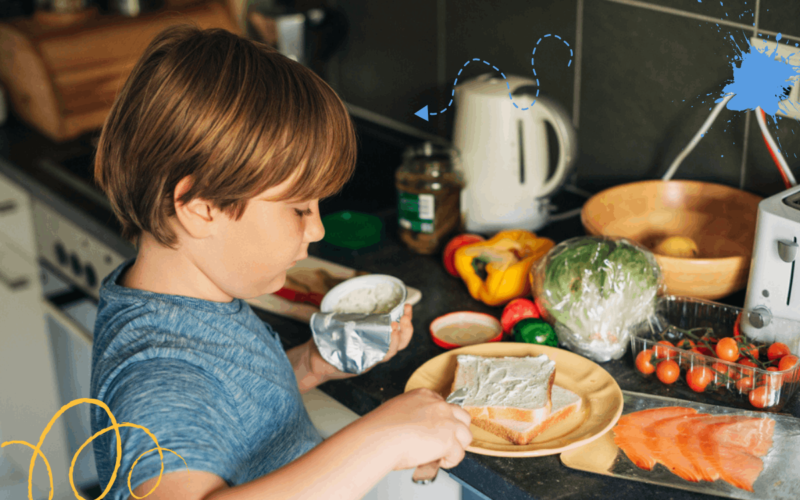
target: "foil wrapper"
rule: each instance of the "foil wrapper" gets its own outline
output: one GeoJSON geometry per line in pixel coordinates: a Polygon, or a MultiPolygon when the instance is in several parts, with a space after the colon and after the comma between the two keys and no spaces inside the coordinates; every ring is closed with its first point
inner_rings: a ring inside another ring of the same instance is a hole
{"type": "Polygon", "coordinates": [[[316,313],[311,316],[310,325],[314,341],[323,359],[342,372],[356,374],[360,374],[382,361],[388,352],[391,340],[391,324],[392,320],[389,314],[320,313],[316,313]]]}

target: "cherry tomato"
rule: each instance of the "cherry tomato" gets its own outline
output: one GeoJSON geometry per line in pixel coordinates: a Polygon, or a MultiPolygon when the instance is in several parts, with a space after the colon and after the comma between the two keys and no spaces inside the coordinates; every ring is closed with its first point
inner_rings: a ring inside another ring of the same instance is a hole
{"type": "Polygon", "coordinates": [[[691,389],[697,392],[703,392],[714,377],[712,370],[704,366],[696,366],[688,370],[687,375],[687,383],[691,389]]]}
{"type": "MultiPolygon", "coordinates": [[[[667,348],[661,347],[657,345],[655,348],[655,352],[656,358],[661,359],[666,358],[668,359],[676,357],[677,353],[673,350],[667,348]]],[[[675,347],[670,341],[663,340],[656,343],[664,346],[675,347]]]]}
{"type": "Polygon", "coordinates": [[[762,386],[752,390],[749,394],[749,401],[754,407],[761,408],[768,406],[770,397],[770,392],[768,386],[762,386]]]}
{"type": "Polygon", "coordinates": [[[647,349],[638,354],[635,361],[635,365],[640,372],[647,375],[654,373],[656,369],[652,362],[653,354],[653,350],[647,349]]]}
{"type": "Polygon", "coordinates": [[[742,378],[736,382],[736,387],[740,392],[744,392],[754,387],[753,377],[748,376],[742,378]]]}
{"type": "MultiPolygon", "coordinates": [[[[797,366],[798,361],[798,357],[794,355],[786,355],[780,359],[778,367],[779,371],[790,370],[797,366]]],[[[795,382],[800,378],[800,371],[793,374],[791,372],[785,375],[784,376],[784,381],[788,383],[795,382]]]]}
{"type": "Polygon", "coordinates": [[[679,378],[680,368],[676,361],[670,359],[659,362],[656,371],[658,379],[665,384],[672,384],[679,378]]]}
{"type": "Polygon", "coordinates": [[[690,339],[682,339],[677,343],[677,347],[681,349],[690,350],[694,348],[696,344],[695,343],[695,342],[690,339]]]}
{"type": "Polygon", "coordinates": [[[711,369],[717,373],[722,374],[724,375],[728,373],[729,369],[728,365],[721,363],[717,362],[712,364],[711,369]]]}
{"type": "Polygon", "coordinates": [[[739,348],[740,354],[741,352],[742,357],[750,357],[746,355],[749,353],[750,356],[755,359],[758,359],[759,355],[759,349],[753,344],[751,343],[747,346],[739,348]]]}
{"type": "Polygon", "coordinates": [[[776,342],[769,346],[767,353],[767,356],[770,361],[781,358],[787,355],[790,355],[791,353],[787,345],[779,342],[776,342]]]}
{"type": "Polygon", "coordinates": [[[782,371],[793,368],[798,362],[798,357],[793,355],[787,355],[780,359],[778,369],[782,371]]]}
{"type": "Polygon", "coordinates": [[[736,381],[742,378],[742,374],[740,370],[737,368],[730,368],[729,373],[728,371],[727,375],[731,380],[736,381]]]}
{"type": "Polygon", "coordinates": [[[741,337],[741,332],[740,325],[742,317],[742,312],[740,312],[737,316],[733,329],[733,334],[734,338],[739,337],[741,337]]]}
{"type": "Polygon", "coordinates": [[[739,350],[736,341],[732,338],[726,337],[721,339],[716,346],[716,353],[717,357],[725,361],[734,362],[739,359],[739,350]]]}
{"type": "Polygon", "coordinates": [[[757,366],[754,362],[747,358],[741,358],[738,362],[738,364],[745,366],[753,367],[757,367],[757,366]]]}

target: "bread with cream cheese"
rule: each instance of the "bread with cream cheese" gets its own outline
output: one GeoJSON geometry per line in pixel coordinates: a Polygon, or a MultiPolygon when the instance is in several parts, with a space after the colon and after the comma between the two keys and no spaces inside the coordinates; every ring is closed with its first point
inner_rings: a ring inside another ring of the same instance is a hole
{"type": "Polygon", "coordinates": [[[551,394],[555,376],[555,363],[546,356],[508,357],[493,358],[470,355],[458,355],[456,372],[452,391],[467,387],[468,391],[461,406],[471,415],[473,420],[507,420],[529,423],[541,423],[549,417],[551,412],[551,394]]]}
{"type": "Polygon", "coordinates": [[[551,401],[552,407],[549,415],[539,420],[532,422],[524,422],[508,419],[488,419],[483,417],[473,418],[472,424],[517,445],[529,445],[533,439],[552,426],[566,419],[580,410],[582,401],[579,395],[558,386],[553,386],[551,401]]]}

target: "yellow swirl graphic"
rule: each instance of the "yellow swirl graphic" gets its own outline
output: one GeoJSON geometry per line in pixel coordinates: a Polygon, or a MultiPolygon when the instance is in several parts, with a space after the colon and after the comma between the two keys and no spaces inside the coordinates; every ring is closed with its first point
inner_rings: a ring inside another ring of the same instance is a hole
{"type": "Polygon", "coordinates": [[[116,419],[106,404],[99,400],[88,398],[81,398],[64,405],[51,419],[42,433],[36,446],[24,441],[7,441],[0,444],[0,448],[13,444],[20,444],[31,448],[34,452],[30,463],[28,481],[28,500],[33,500],[33,473],[37,458],[40,454],[46,466],[49,479],[50,491],[48,500],[52,500],[54,495],[52,472],[48,460],[40,448],[56,420],[65,412],[71,408],[84,403],[94,404],[104,409],[110,418],[112,425],[97,432],[84,442],[73,456],[69,471],[70,485],[77,500],[86,500],[80,495],[75,486],[73,476],[75,463],[82,450],[96,438],[109,431],[114,430],[116,437],[116,460],[114,469],[106,488],[97,500],[103,499],[109,492],[114,483],[121,464],[122,449],[119,428],[124,427],[129,427],[141,429],[154,441],[156,447],[142,453],[134,462],[128,474],[127,484],[132,496],[136,499],[143,499],[155,491],[159,485],[164,471],[163,451],[168,451],[178,456],[187,467],[188,473],[188,465],[181,455],[171,450],[160,447],[154,434],[144,427],[133,423],[117,423],[116,419]],[[161,462],[161,469],[156,483],[150,491],[141,497],[134,493],[131,486],[132,473],[136,465],[141,458],[152,451],[158,451],[161,462]]]}

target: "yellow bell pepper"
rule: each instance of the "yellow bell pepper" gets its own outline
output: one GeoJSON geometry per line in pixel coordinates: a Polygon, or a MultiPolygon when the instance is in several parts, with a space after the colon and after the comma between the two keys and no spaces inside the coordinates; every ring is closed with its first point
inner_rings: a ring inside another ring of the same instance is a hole
{"type": "Polygon", "coordinates": [[[545,255],[555,244],[551,239],[538,237],[532,232],[521,230],[501,231],[489,240],[466,245],[458,249],[455,254],[455,267],[468,288],[472,297],[491,306],[501,305],[515,298],[522,297],[530,293],[530,285],[528,275],[534,262],[545,255]]]}

